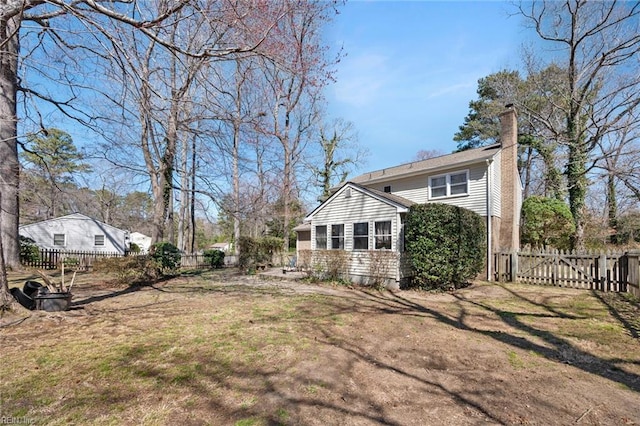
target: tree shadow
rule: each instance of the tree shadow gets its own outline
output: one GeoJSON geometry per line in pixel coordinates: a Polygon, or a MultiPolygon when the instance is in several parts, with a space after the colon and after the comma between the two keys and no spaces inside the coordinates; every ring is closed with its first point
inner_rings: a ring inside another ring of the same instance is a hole
{"type": "MultiPolygon", "coordinates": [[[[451,294],[457,299],[460,309],[460,313],[456,319],[443,313],[403,297],[396,292],[388,296],[365,293],[372,299],[386,306],[400,308],[409,314],[415,313],[426,314],[436,320],[460,330],[477,333],[513,347],[528,351],[532,351],[550,360],[571,365],[584,371],[619,383],[636,392],[640,392],[640,375],[623,371],[618,366],[619,359],[609,360],[595,356],[577,347],[568,340],[553,333],[533,326],[524,322],[519,318],[524,313],[498,309],[487,304],[465,298],[461,292],[451,294]],[[506,325],[526,334],[540,339],[548,345],[534,342],[528,338],[502,331],[483,330],[467,324],[464,304],[469,304],[494,315],[506,325]]],[[[527,302],[529,300],[512,291],[513,296],[527,302]]],[[[550,309],[550,316],[562,318],[553,313],[553,309],[550,309]]]]}
{"type": "Polygon", "coordinates": [[[599,300],[602,304],[606,306],[610,314],[623,325],[625,329],[629,332],[632,337],[636,339],[640,337],[640,303],[634,300],[628,299],[617,293],[604,293],[593,290],[590,293],[599,300]]]}

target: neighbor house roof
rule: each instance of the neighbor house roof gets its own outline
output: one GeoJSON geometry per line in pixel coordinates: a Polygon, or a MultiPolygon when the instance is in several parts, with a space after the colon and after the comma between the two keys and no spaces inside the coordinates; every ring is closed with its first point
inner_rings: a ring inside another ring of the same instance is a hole
{"type": "Polygon", "coordinates": [[[453,167],[463,166],[483,161],[494,157],[499,151],[501,147],[499,143],[488,146],[472,149],[414,162],[404,164],[362,174],[350,180],[351,182],[361,184],[370,184],[391,179],[401,178],[423,173],[427,171],[431,171],[435,172],[453,167]]]}
{"type": "Polygon", "coordinates": [[[28,224],[20,225],[19,228],[22,229],[28,228],[34,225],[38,225],[49,222],[62,222],[70,220],[83,220],[92,222],[100,226],[105,228],[109,228],[114,230],[123,232],[127,232],[127,231],[105,223],[80,213],[73,213],[66,215],[62,216],[28,224]]]}

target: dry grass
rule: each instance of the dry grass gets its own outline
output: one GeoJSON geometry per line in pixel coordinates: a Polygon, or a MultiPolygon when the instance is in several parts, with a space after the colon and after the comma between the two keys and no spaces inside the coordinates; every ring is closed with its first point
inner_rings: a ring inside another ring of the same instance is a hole
{"type": "MultiPolygon", "coordinates": [[[[60,313],[18,311],[11,317],[3,317],[0,332],[4,367],[0,372],[0,415],[50,425],[177,424],[248,425],[302,424],[467,424],[488,423],[565,424],[579,421],[586,424],[631,424],[639,419],[640,365],[638,342],[610,305],[591,293],[549,288],[479,284],[446,295],[411,292],[392,293],[237,277],[227,273],[211,272],[180,277],[149,287],[133,289],[105,286],[106,277],[86,274],[78,278],[74,310],[60,313]]],[[[632,310],[634,301],[615,300],[632,310]]],[[[25,277],[12,277],[14,285],[22,282],[25,277]]]]}

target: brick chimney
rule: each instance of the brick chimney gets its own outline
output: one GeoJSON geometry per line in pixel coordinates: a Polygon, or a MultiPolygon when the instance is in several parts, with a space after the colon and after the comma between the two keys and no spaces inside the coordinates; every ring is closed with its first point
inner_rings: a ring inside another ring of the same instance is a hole
{"type": "Polygon", "coordinates": [[[500,115],[501,130],[500,141],[502,147],[500,159],[501,178],[501,214],[500,225],[498,251],[511,251],[518,250],[520,246],[520,215],[522,199],[522,189],[520,177],[518,170],[518,143],[517,115],[514,106],[509,104],[504,112],[500,115]]]}

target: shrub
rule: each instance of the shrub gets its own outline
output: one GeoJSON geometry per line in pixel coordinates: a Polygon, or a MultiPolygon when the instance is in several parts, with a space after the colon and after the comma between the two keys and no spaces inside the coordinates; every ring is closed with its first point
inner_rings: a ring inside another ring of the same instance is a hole
{"type": "Polygon", "coordinates": [[[524,200],[522,207],[522,226],[521,235],[523,244],[528,244],[535,248],[545,248],[550,246],[559,249],[570,249],[570,239],[575,231],[575,227],[572,215],[569,208],[565,202],[556,199],[537,196],[531,196],[524,200]]]}
{"type": "Polygon", "coordinates": [[[224,264],[225,253],[219,250],[204,250],[203,254],[207,263],[209,263],[210,267],[215,269],[222,268],[224,264]]]}
{"type": "Polygon", "coordinates": [[[464,208],[443,204],[429,204],[415,205],[410,208],[405,225],[405,248],[414,277],[411,286],[427,289],[441,289],[458,288],[482,271],[484,265],[486,248],[486,236],[484,220],[477,214],[464,208]]]}
{"type": "Polygon", "coordinates": [[[135,243],[132,242],[130,243],[129,252],[135,254],[139,254],[141,251],[141,249],[139,245],[135,243]]]}
{"type": "Polygon", "coordinates": [[[319,250],[314,253],[312,264],[312,269],[311,273],[314,278],[322,280],[337,281],[341,282],[348,280],[348,271],[349,253],[343,250],[319,250]]]}
{"type": "Polygon", "coordinates": [[[40,250],[33,239],[19,235],[20,255],[20,262],[25,263],[37,262],[40,257],[40,250]]]}
{"type": "Polygon", "coordinates": [[[239,239],[238,246],[240,254],[239,257],[239,267],[244,270],[249,272],[255,269],[257,264],[271,264],[273,261],[273,255],[281,251],[283,244],[283,240],[275,237],[253,238],[244,236],[239,239]]]}
{"type": "Polygon", "coordinates": [[[177,247],[168,242],[158,242],[152,246],[151,251],[150,249],[151,256],[159,265],[163,273],[169,271],[175,271],[180,267],[181,255],[177,247]]]}
{"type": "Polygon", "coordinates": [[[92,268],[95,272],[115,275],[117,283],[131,285],[135,285],[155,280],[160,277],[161,271],[157,262],[149,256],[128,256],[124,257],[118,257],[102,258],[95,261],[92,268]]]}

